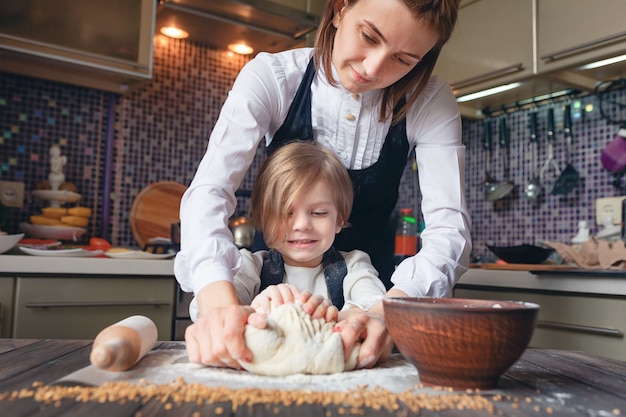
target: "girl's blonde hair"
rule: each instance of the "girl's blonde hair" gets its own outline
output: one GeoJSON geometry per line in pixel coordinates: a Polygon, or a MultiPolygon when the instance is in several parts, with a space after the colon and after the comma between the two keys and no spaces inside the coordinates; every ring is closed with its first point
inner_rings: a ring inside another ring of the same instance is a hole
{"type": "Polygon", "coordinates": [[[287,144],[274,151],[264,162],[256,178],[251,197],[251,212],[254,225],[263,232],[266,244],[271,247],[273,242],[282,237],[278,236],[280,227],[288,215],[295,202],[308,192],[318,181],[323,181],[330,190],[332,200],[338,212],[337,225],[342,227],[346,225],[352,208],[353,198],[353,192],[352,183],[346,168],[334,153],[315,142],[301,141],[296,141],[287,144]]]}
{"type": "MultiPolygon", "coordinates": [[[[456,23],[460,0],[400,0],[407,6],[413,16],[424,24],[438,35],[438,41],[435,45],[409,73],[393,84],[382,91],[382,104],[379,116],[381,121],[386,120],[392,113],[394,108],[401,98],[412,92],[407,98],[405,105],[393,116],[392,123],[395,124],[404,118],[411,107],[427,84],[430,78],[438,57],[443,46],[449,39],[456,23]]],[[[322,66],[331,84],[336,85],[337,81],[332,78],[332,53],[336,29],[333,24],[334,15],[341,13],[342,7],[349,8],[355,5],[359,0],[343,0],[343,4],[336,0],[327,0],[321,18],[316,37],[314,59],[316,69],[322,66]]]]}

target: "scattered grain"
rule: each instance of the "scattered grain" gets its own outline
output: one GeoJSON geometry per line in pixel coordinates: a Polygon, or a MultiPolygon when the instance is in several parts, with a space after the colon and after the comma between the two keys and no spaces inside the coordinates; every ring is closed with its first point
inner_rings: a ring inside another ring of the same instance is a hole
{"type": "MultiPolygon", "coordinates": [[[[82,403],[92,402],[99,403],[125,403],[130,402],[145,404],[152,400],[159,401],[166,411],[185,403],[200,405],[229,403],[233,413],[240,407],[251,407],[262,404],[277,415],[280,411],[280,406],[289,407],[296,405],[307,405],[336,406],[339,414],[365,415],[367,409],[395,411],[401,417],[410,413],[419,414],[420,410],[439,412],[450,410],[466,410],[494,412],[494,405],[490,399],[481,395],[477,391],[455,392],[447,388],[440,388],[436,394],[428,394],[420,391],[419,386],[397,394],[381,387],[361,386],[350,390],[329,392],[305,390],[285,390],[250,388],[232,389],[221,386],[215,387],[198,384],[188,384],[180,377],[167,384],[154,384],[142,379],[137,384],[124,381],[110,382],[95,387],[46,385],[41,383],[34,383],[31,387],[8,393],[0,393],[0,400],[15,401],[25,398],[30,398],[42,404],[60,406],[63,399],[67,399],[82,403]]],[[[221,405],[215,407],[214,413],[221,416],[225,411],[221,405]]],[[[141,412],[137,411],[133,417],[142,417],[141,412]]],[[[195,411],[192,417],[198,417],[202,414],[195,411]]],[[[329,409],[325,411],[327,417],[332,415],[329,409]]]]}
{"type": "Polygon", "coordinates": [[[617,416],[621,415],[621,413],[620,409],[616,409],[618,408],[612,410],[612,414],[617,416]]]}

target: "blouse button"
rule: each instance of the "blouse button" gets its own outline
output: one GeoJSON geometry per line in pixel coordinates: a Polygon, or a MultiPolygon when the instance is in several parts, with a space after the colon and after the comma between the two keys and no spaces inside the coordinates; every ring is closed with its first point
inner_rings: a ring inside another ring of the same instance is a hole
{"type": "Polygon", "coordinates": [[[359,100],[359,95],[355,93],[352,93],[351,95],[354,100],[357,101],[359,100]]]}
{"type": "Polygon", "coordinates": [[[347,113],[346,112],[345,117],[348,121],[355,121],[356,119],[356,118],[353,114],[349,113],[347,113]]]}

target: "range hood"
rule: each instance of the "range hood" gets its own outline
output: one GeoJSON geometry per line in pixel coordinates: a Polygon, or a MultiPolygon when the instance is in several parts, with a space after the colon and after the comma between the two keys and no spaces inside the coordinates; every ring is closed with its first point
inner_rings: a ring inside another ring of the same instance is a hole
{"type": "Polygon", "coordinates": [[[255,54],[262,51],[277,52],[296,47],[305,46],[317,28],[319,12],[314,14],[310,9],[310,0],[302,3],[301,9],[266,0],[161,0],[157,12],[155,29],[157,33],[164,26],[174,26],[189,32],[189,40],[225,50],[229,44],[242,42],[252,47],[255,54]]]}

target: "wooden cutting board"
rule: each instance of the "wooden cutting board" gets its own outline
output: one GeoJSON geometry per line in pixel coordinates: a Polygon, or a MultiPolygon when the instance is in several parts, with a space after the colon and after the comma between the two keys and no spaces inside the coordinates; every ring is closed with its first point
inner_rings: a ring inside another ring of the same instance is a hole
{"type": "Polygon", "coordinates": [[[473,268],[489,269],[498,270],[520,271],[553,270],[562,270],[577,269],[575,266],[569,265],[536,264],[508,264],[493,263],[489,264],[474,264],[470,266],[473,268]]]}
{"type": "Polygon", "coordinates": [[[151,238],[158,237],[170,238],[171,232],[171,224],[179,222],[179,214],[181,198],[187,187],[179,183],[168,181],[164,181],[151,184],[140,192],[135,199],[132,205],[129,219],[133,235],[135,239],[141,247],[145,246],[151,238]]]}

